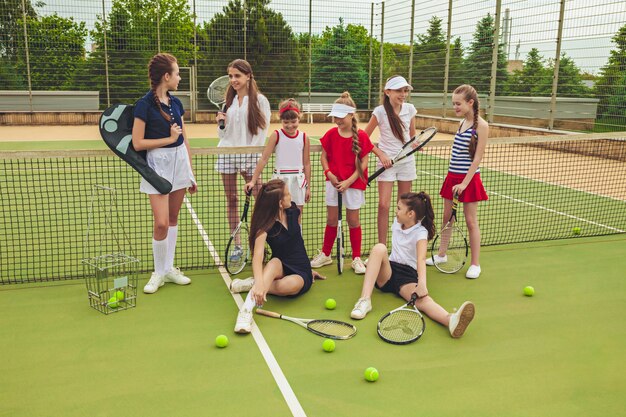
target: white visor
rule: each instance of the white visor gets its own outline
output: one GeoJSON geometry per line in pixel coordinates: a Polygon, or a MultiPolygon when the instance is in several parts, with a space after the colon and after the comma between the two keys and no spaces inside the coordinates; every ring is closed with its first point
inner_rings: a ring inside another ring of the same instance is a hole
{"type": "Polygon", "coordinates": [[[405,78],[401,76],[397,76],[392,78],[386,82],[384,89],[387,90],[399,90],[403,88],[408,87],[410,91],[414,88],[407,82],[405,78]]]}
{"type": "Polygon", "coordinates": [[[356,112],[356,108],[346,105],[338,103],[334,103],[332,107],[331,112],[327,115],[330,117],[334,117],[343,118],[347,116],[348,114],[352,114],[356,112]]]}

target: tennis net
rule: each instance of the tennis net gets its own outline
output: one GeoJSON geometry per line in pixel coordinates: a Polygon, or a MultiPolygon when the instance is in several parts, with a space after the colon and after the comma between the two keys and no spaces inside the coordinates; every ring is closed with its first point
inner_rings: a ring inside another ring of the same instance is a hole
{"type": "MultiPolygon", "coordinates": [[[[90,256],[94,246],[85,242],[93,188],[96,184],[116,189],[115,214],[120,222],[112,222],[119,236],[127,236],[144,271],[153,269],[151,252],[152,218],[148,198],[138,191],[139,175],[109,151],[0,152],[0,189],[2,195],[0,229],[0,280],[2,284],[82,278],[81,259],[90,256]]],[[[481,176],[490,200],[479,204],[478,215],[483,246],[622,233],[626,232],[626,132],[596,134],[490,139],[481,167],[481,176]]],[[[214,169],[219,154],[261,152],[262,148],[207,148],[194,150],[194,168],[199,187],[199,193],[187,197],[180,214],[176,265],[184,269],[215,267],[221,263],[230,232],[227,220],[226,203],[221,176],[214,169]],[[207,246],[212,246],[219,257],[217,263],[207,246]]],[[[418,175],[412,189],[427,191],[433,198],[437,227],[441,225],[442,199],[437,196],[449,162],[451,141],[434,141],[415,157],[418,175]]],[[[323,174],[319,161],[321,146],[312,145],[312,200],[305,207],[303,217],[303,235],[310,257],[321,248],[326,217],[323,174]]],[[[377,220],[378,200],[377,188],[375,184],[366,191],[366,204],[359,213],[363,234],[362,248],[365,255],[377,241],[377,220]]],[[[376,169],[373,154],[368,165],[370,174],[376,169]]],[[[272,160],[264,173],[268,179],[273,165],[272,160]]],[[[240,177],[238,187],[243,201],[243,181],[240,177]]],[[[391,203],[390,220],[394,213],[395,203],[391,203]]],[[[458,218],[464,226],[462,210],[458,218]]]]}

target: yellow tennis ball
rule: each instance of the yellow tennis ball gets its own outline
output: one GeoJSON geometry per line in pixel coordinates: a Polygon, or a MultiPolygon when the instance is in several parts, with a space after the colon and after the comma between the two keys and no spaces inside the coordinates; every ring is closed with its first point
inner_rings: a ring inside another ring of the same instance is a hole
{"type": "Polygon", "coordinates": [[[335,349],[335,341],[331,339],[325,339],[323,343],[323,350],[327,352],[333,352],[335,349]]]}
{"type": "Polygon", "coordinates": [[[114,296],[113,296],[109,298],[107,305],[111,308],[115,309],[118,308],[119,304],[118,303],[118,299],[114,296]]]}
{"type": "Polygon", "coordinates": [[[581,228],[579,227],[573,227],[572,232],[575,235],[580,235],[581,233],[581,228]]]}
{"type": "Polygon", "coordinates": [[[228,346],[229,341],[226,335],[220,335],[216,337],[215,342],[216,346],[220,348],[224,348],[224,347],[228,346]]]}
{"type": "Polygon", "coordinates": [[[534,289],[532,286],[526,286],[523,291],[524,293],[524,295],[529,296],[529,297],[534,295],[535,290],[534,289]]]}
{"type": "Polygon", "coordinates": [[[121,301],[125,299],[125,293],[123,291],[119,290],[115,292],[115,298],[119,301],[121,301]]]}
{"type": "Polygon", "coordinates": [[[326,309],[332,310],[335,309],[337,304],[335,299],[330,298],[325,301],[325,305],[326,309]]]}
{"type": "Polygon", "coordinates": [[[377,369],[373,367],[368,367],[365,371],[365,379],[370,382],[376,382],[379,377],[379,373],[377,369]]]}

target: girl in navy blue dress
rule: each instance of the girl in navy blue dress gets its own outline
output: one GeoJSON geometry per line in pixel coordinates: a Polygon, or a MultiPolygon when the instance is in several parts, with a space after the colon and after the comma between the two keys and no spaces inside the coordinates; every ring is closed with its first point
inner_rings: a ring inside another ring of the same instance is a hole
{"type": "Polygon", "coordinates": [[[299,221],[300,210],[291,200],[289,189],[281,179],[273,179],[262,186],[257,196],[251,222],[249,243],[253,254],[252,263],[253,277],[244,280],[234,279],[231,285],[231,291],[235,293],[249,291],[244,304],[239,313],[234,331],[240,333],[250,333],[252,325],[252,311],[255,305],[260,307],[267,299],[267,294],[291,297],[296,297],[308,291],[316,278],[326,279],[318,273],[312,270],[302,236],[299,221]],[[266,241],[272,250],[272,259],[264,266],[263,262],[266,241]]]}
{"type": "Polygon", "coordinates": [[[187,188],[192,195],[197,189],[191,163],[190,148],[182,118],[185,111],[180,101],[168,92],[177,90],[181,78],[176,58],[169,54],[157,54],[151,60],[148,66],[151,90],[135,104],[132,134],[132,143],[135,150],[140,151],[146,150],[148,163],[159,175],[173,183],[172,192],[163,196],[143,178],[139,190],[149,195],[154,219],[152,244],[155,270],[144,288],[144,293],[155,293],[166,281],[182,285],[188,284],[192,281],[173,266],[178,230],[178,216],[187,188]]]}

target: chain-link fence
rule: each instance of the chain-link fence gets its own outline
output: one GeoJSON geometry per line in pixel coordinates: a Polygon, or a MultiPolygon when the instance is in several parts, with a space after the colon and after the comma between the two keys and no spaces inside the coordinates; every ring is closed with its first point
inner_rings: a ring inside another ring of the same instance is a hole
{"type": "Polygon", "coordinates": [[[212,80],[224,74],[229,61],[243,57],[252,63],[259,86],[274,106],[283,98],[296,96],[304,103],[329,103],[342,91],[349,90],[362,110],[376,107],[385,78],[397,73],[407,77],[415,88],[411,100],[423,115],[452,116],[450,108],[451,91],[463,82],[473,84],[482,96],[481,104],[490,122],[590,131],[623,130],[626,123],[626,3],[622,0],[575,1],[555,0],[458,0],[440,1],[392,0],[383,2],[314,0],[48,0],[44,3],[28,0],[6,0],[0,3],[0,84],[4,90],[19,90],[26,96],[22,108],[5,92],[0,91],[0,111],[41,109],[33,104],[41,90],[98,91],[99,109],[117,102],[133,102],[148,90],[146,64],[156,52],[170,52],[178,58],[183,78],[179,91],[192,117],[211,107],[203,93],[212,80]]]}

